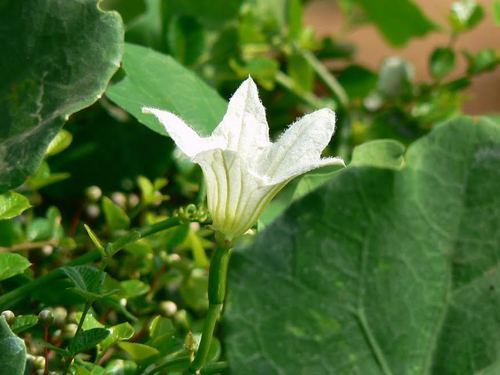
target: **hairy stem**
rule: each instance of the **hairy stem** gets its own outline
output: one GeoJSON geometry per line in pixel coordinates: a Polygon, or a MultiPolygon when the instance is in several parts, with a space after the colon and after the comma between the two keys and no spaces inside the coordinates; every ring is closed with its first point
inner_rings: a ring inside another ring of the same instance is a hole
{"type": "Polygon", "coordinates": [[[212,258],[210,266],[208,291],[209,307],[207,316],[204,323],[201,340],[194,359],[191,364],[190,369],[190,373],[196,373],[205,365],[209,351],[216,324],[222,311],[226,292],[226,287],[227,273],[230,256],[231,251],[229,247],[218,247],[212,258]]]}

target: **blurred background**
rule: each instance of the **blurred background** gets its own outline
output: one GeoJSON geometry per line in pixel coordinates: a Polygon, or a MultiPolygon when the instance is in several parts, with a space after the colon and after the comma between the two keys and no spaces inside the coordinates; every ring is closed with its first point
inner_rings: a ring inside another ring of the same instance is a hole
{"type": "MultiPolygon", "coordinates": [[[[384,58],[390,55],[400,56],[412,62],[415,68],[417,81],[429,80],[428,57],[436,47],[446,44],[448,39],[447,35],[439,32],[431,33],[422,38],[410,40],[406,45],[400,48],[395,48],[388,43],[373,24],[368,23],[349,30],[345,27],[347,20],[337,1],[331,0],[314,0],[307,4],[305,10],[305,23],[316,30],[317,36],[336,36],[357,46],[356,61],[374,70],[379,68],[384,58]]],[[[464,104],[464,112],[470,114],[481,114],[487,112],[500,112],[500,70],[491,72],[487,72],[476,78],[466,92],[468,99],[464,104]]],[[[462,36],[456,43],[457,50],[464,49],[475,52],[488,47],[500,47],[500,28],[494,24],[492,13],[486,12],[484,20],[478,26],[462,36]]],[[[418,5],[427,17],[439,25],[445,24],[454,0],[415,0],[414,3],[418,5]]],[[[462,57],[457,60],[457,69],[451,76],[457,77],[466,70],[466,59],[462,57]]],[[[492,0],[477,0],[486,10],[492,6],[492,0]]]]}

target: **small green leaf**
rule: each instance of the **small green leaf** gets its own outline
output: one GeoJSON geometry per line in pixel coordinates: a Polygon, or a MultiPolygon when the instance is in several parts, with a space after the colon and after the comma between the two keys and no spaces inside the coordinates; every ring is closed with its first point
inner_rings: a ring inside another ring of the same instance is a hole
{"type": "Polygon", "coordinates": [[[144,344],[125,342],[120,342],[118,345],[131,356],[133,360],[140,361],[159,354],[159,351],[155,348],[144,344]]]}
{"type": "Polygon", "coordinates": [[[106,252],[99,239],[97,236],[87,224],[84,224],[84,227],[87,233],[91,240],[99,251],[104,258],[107,255],[106,252]]]}
{"type": "Polygon", "coordinates": [[[108,328],[110,335],[104,340],[100,344],[102,350],[106,350],[117,342],[130,339],[134,335],[135,331],[133,327],[127,322],[125,322],[108,328]]]}
{"type": "Polygon", "coordinates": [[[38,317],[35,315],[20,315],[15,317],[13,324],[11,326],[12,331],[17,334],[18,334],[34,326],[38,323],[38,317]]]}
{"type": "Polygon", "coordinates": [[[49,144],[46,152],[46,156],[54,155],[59,153],[66,149],[71,143],[73,139],[72,134],[68,131],[63,128],[52,140],[49,144]]]}
{"type": "Polygon", "coordinates": [[[72,339],[68,348],[69,352],[75,354],[83,352],[89,349],[94,347],[106,338],[110,333],[108,329],[102,328],[92,328],[92,329],[81,331],[72,339]]]}
{"type": "Polygon", "coordinates": [[[150,289],[149,285],[139,280],[128,280],[120,282],[120,297],[128,299],[136,297],[147,293],[150,289]]]}
{"type": "MultiPolygon", "coordinates": [[[[82,325],[82,329],[85,330],[89,330],[95,328],[105,328],[105,326],[96,319],[92,311],[88,311],[88,312],[82,325]]],[[[82,316],[82,312],[78,312],[75,314],[75,318],[74,320],[75,322],[79,322],[82,316]]]]}
{"type": "Polygon", "coordinates": [[[13,334],[4,317],[0,315],[0,365],[1,363],[0,373],[7,375],[23,375],[25,370],[26,358],[26,348],[23,340],[13,334]]]}
{"type": "Polygon", "coordinates": [[[71,176],[67,173],[51,173],[50,167],[46,161],[42,161],[39,167],[26,182],[29,187],[34,190],[38,190],[42,188],[63,180],[71,176]]]}
{"type": "Polygon", "coordinates": [[[171,320],[167,318],[160,316],[156,316],[151,322],[149,326],[149,331],[151,339],[156,339],[161,337],[165,335],[172,336],[175,332],[175,328],[171,320]]]}
{"type": "Polygon", "coordinates": [[[467,60],[468,64],[467,72],[470,74],[477,74],[482,73],[488,71],[494,70],[500,62],[500,57],[498,51],[492,48],[488,48],[480,51],[475,54],[467,52],[463,52],[467,60]]]}
{"type": "Polygon", "coordinates": [[[406,0],[355,0],[363,9],[366,13],[368,17],[377,27],[388,41],[394,45],[398,46],[402,46],[408,42],[411,38],[423,36],[429,32],[435,30],[435,25],[425,15],[415,3],[414,1],[406,0]]]}
{"type": "Polygon", "coordinates": [[[62,271],[69,277],[74,284],[77,290],[84,292],[95,293],[99,293],[102,285],[104,281],[106,274],[94,267],[84,265],[80,266],[72,266],[62,267],[62,271]]]}
{"type": "Polygon", "coordinates": [[[143,176],[138,176],[137,181],[138,185],[141,191],[142,200],[147,204],[152,203],[155,199],[155,187],[154,187],[152,182],[147,178],[143,176]]]}
{"type": "Polygon", "coordinates": [[[11,277],[24,272],[31,264],[26,258],[18,254],[8,252],[4,253],[0,253],[0,281],[11,277]]]}
{"type": "Polygon", "coordinates": [[[134,362],[129,360],[115,359],[111,359],[107,364],[105,368],[106,370],[105,375],[137,375],[137,364],[134,362]]]}
{"type": "Polygon", "coordinates": [[[404,157],[405,149],[404,145],[397,141],[388,139],[381,139],[368,142],[354,148],[350,166],[370,166],[382,168],[397,169],[401,169],[404,164],[404,157]]]}
{"type": "Polygon", "coordinates": [[[22,195],[18,193],[14,192],[7,192],[0,195],[0,220],[10,219],[19,215],[31,206],[28,199],[22,195]]]}
{"type": "Polygon", "coordinates": [[[131,223],[129,218],[123,209],[113,203],[113,201],[107,197],[103,197],[102,202],[102,207],[108,226],[113,230],[127,229],[131,223]]]}
{"type": "Polygon", "coordinates": [[[479,23],[484,17],[484,11],[481,5],[474,0],[461,0],[453,2],[451,9],[448,19],[453,31],[456,33],[467,31],[471,29],[479,23]]]}
{"type": "Polygon", "coordinates": [[[151,129],[163,135],[167,135],[165,129],[153,116],[142,113],[142,106],[148,106],[173,111],[202,135],[208,135],[215,128],[222,118],[228,104],[218,95],[216,91],[205,83],[191,71],[182,66],[171,57],[161,54],[150,49],[130,44],[126,44],[123,66],[126,75],[124,79],[110,87],[106,92],[109,98],[134,116],[142,123],[151,129]]]}
{"type": "Polygon", "coordinates": [[[436,48],[433,52],[430,58],[429,65],[429,69],[433,77],[437,79],[441,79],[450,73],[454,69],[455,65],[455,52],[450,48],[447,47],[443,48],[436,48]]]}
{"type": "Polygon", "coordinates": [[[33,219],[28,225],[26,229],[26,236],[28,240],[35,241],[41,241],[45,240],[58,239],[63,236],[63,231],[61,225],[61,213],[56,207],[52,206],[47,210],[46,218],[40,217],[33,219]]]}

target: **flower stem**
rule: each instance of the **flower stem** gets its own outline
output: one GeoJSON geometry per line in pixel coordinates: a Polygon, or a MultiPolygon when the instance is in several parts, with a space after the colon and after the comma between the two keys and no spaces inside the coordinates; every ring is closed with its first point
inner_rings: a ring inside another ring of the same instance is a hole
{"type": "Polygon", "coordinates": [[[230,248],[226,246],[222,246],[217,248],[215,253],[212,258],[210,266],[208,292],[209,306],[207,316],[205,320],[200,344],[190,368],[191,373],[195,373],[203,367],[206,361],[210,347],[217,320],[218,320],[222,311],[225,298],[226,290],[227,271],[231,252],[230,248]]]}
{"type": "Polygon", "coordinates": [[[205,375],[218,374],[223,372],[228,369],[228,365],[227,362],[214,362],[216,363],[211,363],[204,367],[201,371],[201,375],[205,375]]]}

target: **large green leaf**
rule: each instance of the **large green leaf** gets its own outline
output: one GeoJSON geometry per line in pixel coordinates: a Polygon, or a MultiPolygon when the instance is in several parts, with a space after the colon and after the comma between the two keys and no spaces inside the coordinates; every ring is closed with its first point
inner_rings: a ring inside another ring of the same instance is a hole
{"type": "Polygon", "coordinates": [[[37,168],[50,142],[54,138],[69,115],[90,105],[101,95],[112,75],[118,67],[121,60],[123,33],[121,20],[117,13],[103,12],[98,9],[96,0],[69,1],[65,0],[4,0],[0,5],[0,109],[2,123],[0,130],[0,192],[18,185],[37,168]]]}
{"type": "MultiPolygon", "coordinates": [[[[308,193],[312,191],[335,176],[340,169],[338,166],[329,166],[308,173],[296,179],[287,185],[266,208],[259,218],[258,227],[261,229],[273,221],[289,207],[291,203],[299,199],[308,193]]],[[[381,139],[368,142],[356,147],[353,151],[351,165],[361,166],[359,165],[381,167],[398,169],[402,167],[404,162],[403,157],[405,148],[402,144],[394,140],[386,139],[381,139]]]]}
{"type": "Polygon", "coordinates": [[[153,130],[163,135],[168,134],[154,116],[143,114],[141,110],[143,106],[155,107],[171,111],[183,118],[186,122],[201,134],[207,135],[215,128],[222,118],[225,112],[227,104],[215,91],[192,72],[181,65],[169,56],[164,55],[147,48],[130,44],[126,44],[124,59],[125,78],[108,89],[106,93],[111,100],[136,117],[139,121],[153,130]]]}
{"type": "Polygon", "coordinates": [[[12,333],[4,317],[0,315],[0,373],[7,375],[20,375],[24,374],[26,359],[26,348],[23,340],[12,333]]]}
{"type": "Polygon", "coordinates": [[[377,27],[386,39],[394,45],[401,46],[405,44],[413,37],[420,37],[435,29],[435,26],[415,4],[412,0],[355,0],[364,10],[369,18],[377,27]]]}
{"type": "Polygon", "coordinates": [[[405,154],[405,168],[348,167],[329,182],[297,202],[255,240],[252,246],[237,249],[231,262],[228,301],[225,316],[226,347],[232,374],[472,374],[498,365],[500,341],[500,270],[498,260],[500,216],[500,197],[497,190],[500,177],[500,126],[485,119],[478,122],[469,118],[461,118],[434,129],[430,134],[411,145],[405,154]]]}
{"type": "Polygon", "coordinates": [[[379,139],[364,143],[354,148],[350,166],[371,166],[383,168],[400,169],[404,164],[404,155],[405,149],[404,145],[397,141],[389,139],[379,139]]]}

